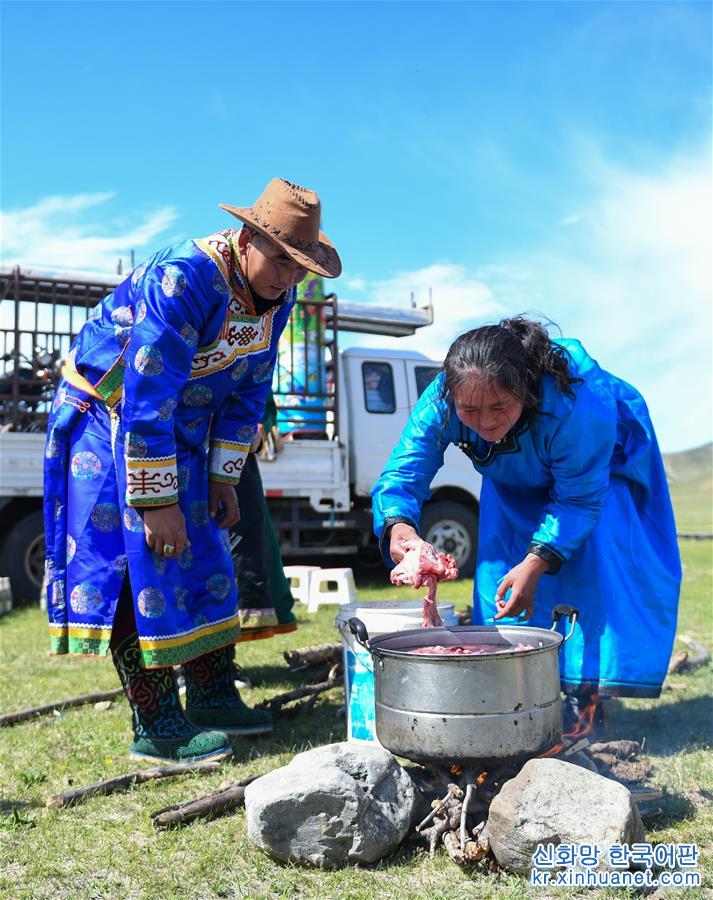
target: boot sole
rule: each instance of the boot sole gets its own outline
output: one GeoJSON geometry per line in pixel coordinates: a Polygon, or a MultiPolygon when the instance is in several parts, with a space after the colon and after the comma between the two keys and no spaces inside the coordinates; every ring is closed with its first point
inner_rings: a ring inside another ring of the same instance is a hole
{"type": "Polygon", "coordinates": [[[227,758],[233,755],[232,747],[226,749],[201,755],[188,757],[181,759],[143,754],[135,751],[130,751],[129,756],[134,759],[158,763],[181,764],[189,764],[195,762],[219,761],[227,758]]]}

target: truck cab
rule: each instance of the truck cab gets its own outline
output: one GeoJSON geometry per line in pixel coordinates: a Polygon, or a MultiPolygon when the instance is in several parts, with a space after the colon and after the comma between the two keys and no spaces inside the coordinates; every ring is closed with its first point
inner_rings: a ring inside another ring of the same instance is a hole
{"type": "MultiPolygon", "coordinates": [[[[342,397],[348,422],[349,467],[352,495],[356,504],[369,500],[372,486],[378,479],[420,396],[440,370],[441,363],[418,352],[394,349],[368,349],[359,347],[342,350],[341,365],[343,374],[342,397]]],[[[444,463],[431,482],[431,498],[424,506],[421,523],[421,535],[439,550],[453,554],[464,573],[473,573],[477,546],[477,512],[481,478],[465,455],[453,446],[449,446],[444,456],[444,463]]]]}
{"type": "MultiPolygon", "coordinates": [[[[259,461],[268,503],[285,560],[322,562],[326,556],[378,560],[378,549],[373,536],[370,491],[382,471],[420,394],[434,377],[441,363],[420,353],[393,349],[339,348],[338,338],[343,332],[399,337],[412,335],[433,323],[433,307],[386,307],[340,300],[331,293],[321,302],[314,340],[319,373],[316,391],[295,387],[298,341],[292,340],[276,369],[273,388],[282,419],[287,421],[283,451],[270,461],[259,461]],[[291,415],[300,427],[288,427],[291,415]]],[[[121,276],[15,268],[0,268],[0,398],[0,576],[10,576],[14,600],[35,601],[39,595],[44,561],[42,478],[46,421],[52,396],[52,373],[42,360],[61,361],[95,305],[122,280],[121,276]]],[[[420,525],[422,535],[440,550],[454,554],[463,574],[472,574],[475,562],[480,479],[464,455],[449,446],[442,467],[431,483],[431,498],[424,507],[420,525]]],[[[299,300],[291,321],[304,313],[315,316],[314,303],[299,300]]],[[[312,353],[305,355],[308,370],[312,353]]]]}

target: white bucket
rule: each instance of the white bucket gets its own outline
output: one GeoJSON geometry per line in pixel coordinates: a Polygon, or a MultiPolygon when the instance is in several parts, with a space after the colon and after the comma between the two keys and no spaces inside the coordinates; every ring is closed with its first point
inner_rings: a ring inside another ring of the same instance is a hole
{"type": "MultiPolygon", "coordinates": [[[[410,630],[420,628],[422,623],[423,600],[399,601],[394,600],[356,603],[342,605],[336,619],[336,624],[340,632],[343,648],[343,661],[347,715],[347,740],[378,743],[375,728],[375,699],[372,656],[356,642],[348,627],[348,619],[358,617],[365,625],[370,637],[386,633],[410,630]]],[[[459,623],[452,603],[438,603],[438,609],[445,626],[455,626],[459,623]]]]}

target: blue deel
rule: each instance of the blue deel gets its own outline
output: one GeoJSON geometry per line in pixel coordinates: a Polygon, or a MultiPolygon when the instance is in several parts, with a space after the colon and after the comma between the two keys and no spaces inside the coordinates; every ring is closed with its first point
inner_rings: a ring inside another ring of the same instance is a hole
{"type": "MultiPolygon", "coordinates": [[[[562,602],[579,608],[581,617],[570,640],[563,646],[560,661],[562,688],[567,691],[596,691],[602,696],[658,696],[665,677],[675,635],[681,571],[674,519],[662,460],[645,401],[633,387],[602,369],[576,339],[558,340],[568,353],[571,372],[584,380],[573,386],[574,400],[561,393],[550,375],[543,376],[539,409],[530,423],[520,422],[501,443],[493,446],[464,425],[441,398],[443,375],[439,375],[422,396],[372,493],[375,528],[386,560],[391,566],[385,532],[394,521],[409,521],[418,527],[423,503],[430,497],[429,486],[450,443],[461,445],[483,477],[472,623],[492,625],[496,613],[495,594],[502,577],[532,550],[550,561],[550,570],[539,581],[531,626],[550,627],[552,607],[562,602]]],[[[512,618],[498,624],[516,624],[512,618]]]]}

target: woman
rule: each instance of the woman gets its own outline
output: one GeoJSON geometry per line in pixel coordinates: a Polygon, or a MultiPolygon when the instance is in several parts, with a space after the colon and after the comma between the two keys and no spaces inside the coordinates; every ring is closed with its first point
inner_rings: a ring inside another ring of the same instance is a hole
{"type": "Polygon", "coordinates": [[[237,595],[227,530],[239,517],[235,486],[263,413],[276,359],[278,341],[294,305],[295,285],[311,270],[336,278],[342,269],[338,254],[319,229],[320,203],[316,193],[274,178],[252,208],[223,207],[244,223],[241,230],[230,229],[159,251],[103,300],[74,343],[53,406],[48,429],[45,475],[45,523],[50,630],[53,652],[100,656],[110,651],[132,708],[134,736],[132,755],[153,760],[188,760],[226,756],[231,750],[227,734],[256,734],[272,730],[268,714],[247,708],[234,689],[233,651],[240,632],[237,595]],[[184,664],[187,709],[180,707],[172,665],[184,664]]]}
{"type": "Polygon", "coordinates": [[[579,607],[581,619],[561,655],[562,690],[583,699],[591,695],[659,697],[674,639],[681,572],[673,515],[662,462],[646,405],[636,389],[600,368],[576,339],[551,340],[542,324],[518,317],[463,333],[450,347],[441,373],[422,395],[373,493],[374,525],[386,559],[399,563],[405,541],[416,537],[421,508],[449,443],[461,448],[482,475],[478,560],[473,603],[473,624],[513,623],[519,615],[537,627],[549,627],[551,608],[560,602],[579,607]]]}

